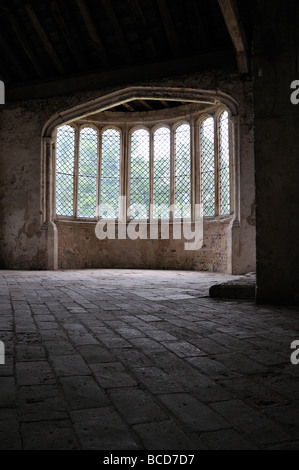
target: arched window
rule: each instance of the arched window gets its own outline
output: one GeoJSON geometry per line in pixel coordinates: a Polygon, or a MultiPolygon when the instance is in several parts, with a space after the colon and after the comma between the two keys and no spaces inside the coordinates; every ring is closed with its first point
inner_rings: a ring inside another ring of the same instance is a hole
{"type": "Polygon", "coordinates": [[[105,130],[102,134],[101,164],[100,185],[101,189],[100,196],[101,211],[99,216],[107,218],[118,218],[119,177],[120,171],[120,163],[121,141],[120,132],[115,129],[111,128],[105,130]]]}
{"type": "Polygon", "coordinates": [[[229,138],[228,115],[228,111],[223,111],[219,118],[219,172],[220,194],[220,214],[230,214],[230,178],[229,155],[229,138]]]}
{"type": "Polygon", "coordinates": [[[80,130],[79,153],[78,185],[78,206],[77,210],[78,217],[82,217],[91,218],[95,217],[96,213],[97,178],[97,165],[98,143],[98,132],[94,129],[89,127],[85,127],[80,130]]]}
{"type": "Polygon", "coordinates": [[[131,214],[132,218],[144,219],[149,217],[149,193],[150,185],[149,174],[150,164],[149,166],[150,157],[149,132],[142,128],[141,128],[134,131],[131,136],[131,152],[130,185],[130,205],[133,210],[131,214]]]}
{"type": "Polygon", "coordinates": [[[157,120],[149,121],[146,128],[141,126],[139,117],[136,123],[127,118],[124,122],[114,121],[109,126],[93,120],[84,121],[61,126],[57,130],[56,155],[56,213],[58,217],[64,217],[96,219],[96,217],[119,218],[119,195],[127,197],[127,204],[122,204],[122,208],[131,207],[131,214],[126,214],[128,218],[143,219],[156,218],[190,218],[195,212],[193,204],[200,199],[203,206],[203,215],[209,217],[232,214],[234,196],[230,179],[232,174],[233,155],[230,142],[230,112],[221,105],[210,110],[206,117],[199,110],[183,120],[176,115],[172,115],[170,120],[157,120]],[[170,212],[175,205],[174,215],[170,212]],[[100,211],[95,210],[100,203],[100,211]]]}
{"type": "Polygon", "coordinates": [[[154,131],[154,167],[153,188],[154,196],[153,200],[154,204],[154,209],[153,214],[154,218],[169,218],[170,198],[170,130],[166,127],[160,127],[154,131]]]}
{"type": "Polygon", "coordinates": [[[74,189],[74,175],[75,153],[75,129],[69,125],[64,125],[57,129],[56,161],[56,211],[57,215],[66,216],[73,216],[74,189]]]}
{"type": "Polygon", "coordinates": [[[215,167],[214,144],[214,121],[213,117],[209,117],[202,121],[200,128],[200,138],[201,146],[200,150],[201,164],[201,198],[203,206],[203,216],[213,216],[215,213],[215,167]]]}
{"type": "Polygon", "coordinates": [[[181,218],[191,216],[191,156],[190,133],[190,124],[182,124],[175,130],[175,217],[181,218]]]}

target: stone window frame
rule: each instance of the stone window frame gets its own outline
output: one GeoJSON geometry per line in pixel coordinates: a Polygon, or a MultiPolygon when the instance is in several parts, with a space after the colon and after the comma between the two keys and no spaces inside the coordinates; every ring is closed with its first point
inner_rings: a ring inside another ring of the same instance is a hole
{"type": "MultiPolygon", "coordinates": [[[[113,122],[109,123],[96,124],[92,122],[74,123],[67,124],[75,130],[74,171],[73,216],[55,214],[55,220],[94,221],[101,219],[97,209],[100,203],[101,183],[102,133],[108,129],[114,129],[120,132],[120,145],[119,196],[126,196],[126,207],[119,207],[119,219],[130,221],[127,215],[130,202],[131,135],[138,129],[145,129],[149,134],[149,147],[150,151],[149,168],[149,219],[140,218],[135,220],[143,221],[154,219],[152,205],[154,201],[153,173],[154,167],[154,134],[157,129],[164,127],[170,129],[170,206],[173,207],[175,200],[175,140],[176,130],[183,124],[190,126],[190,181],[191,219],[194,220],[195,212],[194,208],[196,203],[201,203],[201,153],[200,146],[201,142],[200,127],[203,121],[208,118],[212,118],[214,123],[214,154],[215,168],[214,172],[215,184],[215,214],[203,217],[209,219],[231,216],[234,212],[233,175],[233,151],[231,125],[229,125],[229,160],[230,186],[230,213],[220,214],[220,156],[219,139],[220,129],[219,120],[223,112],[227,111],[229,124],[231,119],[230,111],[226,106],[219,104],[206,111],[190,110],[190,116],[168,117],[166,110],[164,117],[159,117],[157,121],[151,120],[136,124],[137,119],[131,118],[123,124],[113,122]],[[78,192],[80,131],[85,128],[91,128],[97,131],[97,180],[96,211],[94,217],[78,217],[78,192]]],[[[170,213],[170,221],[181,219],[170,213]]],[[[54,195],[56,179],[54,176],[54,195]]]]}
{"type": "MultiPolygon", "coordinates": [[[[233,119],[230,110],[221,104],[215,111],[214,113],[208,112],[203,112],[196,122],[199,130],[199,141],[198,146],[199,172],[200,174],[200,164],[201,160],[200,149],[200,125],[208,118],[213,118],[214,124],[214,160],[215,198],[215,214],[211,216],[205,216],[203,217],[211,219],[218,217],[233,215],[235,211],[234,182],[234,165],[235,160],[233,140],[233,119]],[[220,211],[220,158],[220,148],[219,144],[220,138],[220,117],[226,110],[228,113],[228,129],[229,151],[229,179],[230,187],[229,185],[230,197],[230,214],[221,214],[220,211]]],[[[201,176],[199,173],[198,180],[198,190],[201,192],[201,176]]],[[[201,199],[201,193],[199,198],[201,199]]]]}
{"type": "MultiPolygon", "coordinates": [[[[221,104],[229,110],[230,118],[230,133],[233,152],[233,163],[231,169],[233,177],[231,183],[231,189],[233,193],[230,222],[227,234],[227,245],[229,262],[228,267],[228,272],[234,273],[238,262],[240,227],[240,149],[239,122],[239,110],[237,101],[221,90],[211,90],[196,88],[160,86],[129,86],[115,91],[93,92],[93,98],[82,103],[55,113],[45,123],[41,132],[41,141],[40,216],[40,224],[46,240],[46,269],[58,269],[58,233],[56,224],[55,205],[55,133],[58,126],[71,123],[75,120],[81,119],[99,112],[104,112],[112,107],[138,99],[150,99],[184,101],[196,103],[208,103],[212,106],[221,104]]],[[[198,186],[191,200],[200,203],[199,190],[198,186]]],[[[198,143],[191,142],[198,149],[198,143]]],[[[206,217],[207,221],[216,217],[206,217]]],[[[193,175],[198,169],[193,169],[193,175]]]]}

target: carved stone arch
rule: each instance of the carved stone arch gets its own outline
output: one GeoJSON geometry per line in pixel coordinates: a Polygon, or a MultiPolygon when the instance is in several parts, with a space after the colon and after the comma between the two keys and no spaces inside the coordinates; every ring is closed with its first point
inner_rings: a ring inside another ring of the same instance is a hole
{"type": "MultiPolygon", "coordinates": [[[[58,269],[58,241],[57,228],[54,221],[55,193],[54,145],[53,138],[55,130],[58,126],[71,123],[75,119],[79,119],[91,114],[107,110],[123,103],[138,99],[149,99],[183,101],[209,103],[213,105],[220,103],[226,106],[230,113],[231,121],[231,143],[234,150],[234,197],[235,201],[234,210],[234,218],[230,226],[228,237],[228,241],[232,246],[227,250],[233,254],[235,243],[233,233],[239,226],[239,147],[238,124],[238,104],[232,97],[219,90],[215,91],[189,88],[131,86],[99,97],[55,114],[45,123],[42,132],[42,174],[41,189],[42,195],[41,200],[42,228],[47,232],[47,256],[46,265],[48,269],[58,269]]],[[[234,272],[233,263],[233,255],[230,255],[228,263],[228,272],[234,272]]]]}
{"type": "Polygon", "coordinates": [[[219,90],[215,91],[187,88],[151,87],[144,87],[136,86],[134,87],[128,87],[106,95],[97,98],[56,114],[51,117],[44,126],[42,133],[42,137],[51,137],[55,128],[74,119],[83,118],[84,116],[106,110],[114,106],[137,99],[154,99],[197,102],[201,102],[215,104],[219,101],[229,108],[232,116],[238,115],[238,106],[235,100],[228,95],[219,90]]]}

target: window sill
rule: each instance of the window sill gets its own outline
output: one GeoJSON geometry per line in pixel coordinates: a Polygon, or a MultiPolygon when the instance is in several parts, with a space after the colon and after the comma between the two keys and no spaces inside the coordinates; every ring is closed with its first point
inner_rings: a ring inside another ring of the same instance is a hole
{"type": "MultiPolygon", "coordinates": [[[[54,220],[55,223],[64,223],[87,224],[92,225],[90,224],[95,224],[101,220],[106,220],[115,221],[116,225],[118,223],[118,219],[111,219],[83,218],[60,217],[56,217],[54,220]]],[[[162,219],[161,218],[157,219],[131,219],[126,222],[127,224],[133,222],[143,224],[157,223],[162,222],[172,224],[176,224],[183,223],[184,219],[176,219],[170,220],[166,218],[162,219]]],[[[230,214],[230,215],[208,216],[203,217],[204,222],[225,222],[230,221],[234,218],[234,214],[230,214]]]]}

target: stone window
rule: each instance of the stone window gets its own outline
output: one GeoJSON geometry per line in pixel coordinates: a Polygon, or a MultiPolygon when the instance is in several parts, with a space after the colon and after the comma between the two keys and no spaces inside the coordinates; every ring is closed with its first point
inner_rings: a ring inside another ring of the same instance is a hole
{"type": "Polygon", "coordinates": [[[229,136],[228,115],[228,111],[223,111],[219,118],[219,187],[220,207],[219,209],[220,213],[226,214],[230,212],[230,176],[229,153],[229,136]]]}
{"type": "Polygon", "coordinates": [[[206,216],[213,216],[215,213],[215,166],[214,125],[214,119],[211,117],[207,117],[200,123],[200,138],[201,172],[201,200],[203,204],[203,214],[206,216]]]}
{"type": "Polygon", "coordinates": [[[96,209],[97,179],[97,160],[98,138],[97,130],[90,127],[85,127],[80,130],[79,143],[79,152],[78,167],[78,174],[77,181],[75,179],[75,186],[78,181],[77,213],[79,217],[94,217],[96,209]]]}
{"type": "Polygon", "coordinates": [[[75,140],[75,129],[68,125],[66,125],[58,128],[57,133],[56,158],[56,212],[58,215],[71,216],[73,215],[74,185],[75,140]]]}
{"type": "Polygon", "coordinates": [[[153,180],[153,197],[154,205],[153,214],[154,218],[165,218],[169,217],[169,209],[171,202],[170,196],[171,166],[171,161],[170,157],[171,153],[171,132],[169,128],[164,126],[161,126],[156,129],[153,135],[154,142],[153,180]]]}
{"type": "Polygon", "coordinates": [[[191,217],[191,146],[190,123],[185,123],[176,128],[175,133],[175,217],[179,218],[184,217],[191,217]]]}
{"type": "Polygon", "coordinates": [[[146,219],[149,217],[150,179],[150,138],[149,131],[142,128],[140,128],[131,133],[130,150],[130,192],[131,218],[146,219]]]}
{"type": "Polygon", "coordinates": [[[103,131],[101,135],[101,161],[99,181],[100,191],[100,198],[101,206],[100,217],[118,217],[118,202],[120,183],[120,167],[121,145],[121,134],[119,130],[111,128],[108,128],[103,131]]]}
{"type": "Polygon", "coordinates": [[[210,217],[228,215],[233,212],[231,184],[232,174],[232,157],[230,131],[230,113],[222,104],[206,112],[194,110],[191,106],[187,115],[168,118],[165,112],[164,119],[145,121],[141,124],[127,117],[125,122],[110,123],[93,122],[88,124],[80,121],[58,127],[56,135],[56,217],[74,220],[125,217],[125,209],[132,208],[126,213],[128,218],[144,219],[173,217],[177,219],[193,217],[195,203],[201,202],[203,206],[203,216],[210,217]],[[126,204],[122,205],[120,196],[126,197],[126,204]]]}

